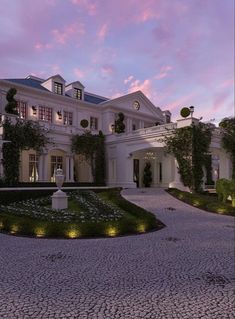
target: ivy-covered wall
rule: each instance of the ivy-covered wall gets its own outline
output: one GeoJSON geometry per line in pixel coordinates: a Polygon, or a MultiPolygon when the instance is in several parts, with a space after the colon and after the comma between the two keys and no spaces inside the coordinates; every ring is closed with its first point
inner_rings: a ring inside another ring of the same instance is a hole
{"type": "Polygon", "coordinates": [[[203,177],[203,167],[207,165],[208,167],[208,156],[209,148],[211,140],[212,132],[212,126],[201,123],[196,124],[198,125],[193,125],[176,129],[173,135],[165,138],[166,148],[168,153],[172,153],[177,160],[179,167],[179,173],[181,177],[181,180],[185,186],[189,187],[193,191],[197,192],[201,191],[202,187],[203,177]]]}
{"type": "Polygon", "coordinates": [[[105,185],[105,173],[106,169],[105,154],[105,137],[100,130],[99,134],[94,135],[90,132],[86,132],[81,135],[74,135],[72,138],[72,144],[71,148],[74,153],[78,154],[83,155],[91,167],[91,171],[93,180],[96,184],[105,185]]]}

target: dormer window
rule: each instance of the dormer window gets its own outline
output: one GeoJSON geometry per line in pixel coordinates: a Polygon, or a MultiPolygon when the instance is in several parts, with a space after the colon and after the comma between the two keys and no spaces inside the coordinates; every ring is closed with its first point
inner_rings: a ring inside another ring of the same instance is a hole
{"type": "Polygon", "coordinates": [[[77,88],[74,88],[74,90],[73,97],[79,100],[83,99],[82,98],[82,90],[77,88]]]}
{"type": "Polygon", "coordinates": [[[63,84],[56,82],[54,82],[54,93],[61,95],[63,95],[63,84]]]}

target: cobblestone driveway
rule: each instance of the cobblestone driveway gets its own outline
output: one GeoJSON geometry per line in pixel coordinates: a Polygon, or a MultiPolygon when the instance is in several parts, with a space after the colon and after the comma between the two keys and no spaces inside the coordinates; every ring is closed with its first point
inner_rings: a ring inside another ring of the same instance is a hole
{"type": "Polygon", "coordinates": [[[185,318],[227,319],[235,317],[233,306],[234,300],[233,290],[234,286],[234,221],[232,217],[207,213],[183,204],[160,189],[125,190],[123,193],[126,198],[155,213],[168,226],[160,231],[141,235],[109,239],[71,240],[54,240],[22,238],[0,234],[0,318],[14,319],[23,318],[55,318],[114,319],[118,318],[127,319],[151,318],[156,319],[181,319],[185,318]]]}

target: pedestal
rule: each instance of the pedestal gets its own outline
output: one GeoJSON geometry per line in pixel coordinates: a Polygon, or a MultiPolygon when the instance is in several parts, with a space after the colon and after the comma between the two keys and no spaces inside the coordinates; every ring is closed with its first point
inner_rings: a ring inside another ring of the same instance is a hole
{"type": "Polygon", "coordinates": [[[67,209],[68,207],[68,196],[63,191],[59,190],[57,192],[53,193],[52,198],[52,209],[58,210],[67,209]]]}

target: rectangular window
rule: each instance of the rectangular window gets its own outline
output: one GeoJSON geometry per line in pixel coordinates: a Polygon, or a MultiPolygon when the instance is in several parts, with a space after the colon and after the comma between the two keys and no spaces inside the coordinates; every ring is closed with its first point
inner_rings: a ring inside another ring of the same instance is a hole
{"type": "Polygon", "coordinates": [[[54,83],[54,93],[61,95],[63,94],[63,85],[61,83],[55,82],[54,83]]]}
{"type": "Polygon", "coordinates": [[[38,156],[34,154],[29,154],[29,180],[30,182],[34,182],[38,181],[38,156]]]}
{"type": "Polygon", "coordinates": [[[39,106],[39,120],[45,121],[52,122],[52,108],[43,106],[39,106]]]}
{"type": "Polygon", "coordinates": [[[27,103],[22,101],[17,101],[17,111],[19,115],[20,118],[25,119],[27,118],[27,103]]]}
{"type": "Polygon", "coordinates": [[[73,97],[80,100],[82,99],[82,90],[80,89],[74,88],[74,92],[73,97]]]}
{"type": "Polygon", "coordinates": [[[61,156],[51,156],[51,179],[50,177],[51,182],[55,182],[55,175],[56,171],[58,168],[63,169],[63,157],[61,156]]]}
{"type": "Polygon", "coordinates": [[[98,118],[94,117],[90,117],[90,129],[93,130],[98,130],[98,118]]]}
{"type": "Polygon", "coordinates": [[[73,125],[73,113],[71,112],[64,111],[64,120],[63,118],[64,125],[73,125]]]}

